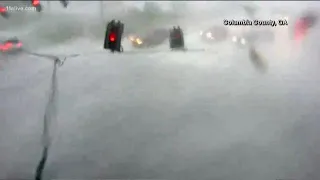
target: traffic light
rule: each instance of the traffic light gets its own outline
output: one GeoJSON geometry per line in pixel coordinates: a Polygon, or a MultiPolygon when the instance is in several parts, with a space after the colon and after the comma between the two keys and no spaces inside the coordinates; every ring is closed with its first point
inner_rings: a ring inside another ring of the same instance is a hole
{"type": "Polygon", "coordinates": [[[32,6],[35,7],[37,12],[41,12],[42,10],[42,6],[40,2],[40,0],[32,0],[32,6]]]}
{"type": "Polygon", "coordinates": [[[172,49],[184,49],[184,37],[182,29],[178,26],[177,28],[175,27],[173,27],[170,31],[170,35],[169,40],[171,50],[172,49]]]}
{"type": "Polygon", "coordinates": [[[109,41],[111,42],[115,42],[116,41],[116,37],[117,37],[115,33],[113,32],[112,31],[109,35],[109,41]]]}
{"type": "Polygon", "coordinates": [[[63,7],[67,8],[68,4],[69,4],[69,0],[60,0],[60,1],[63,6],[63,7]]]}
{"type": "Polygon", "coordinates": [[[2,17],[7,18],[9,17],[9,15],[7,11],[7,8],[3,6],[0,6],[0,13],[2,17]]]}
{"type": "Polygon", "coordinates": [[[121,45],[121,41],[124,27],[124,24],[119,21],[112,20],[112,21],[108,23],[106,29],[105,34],[104,45],[104,49],[110,49],[112,53],[113,52],[115,51],[122,52],[123,50],[123,49],[121,45]]]}

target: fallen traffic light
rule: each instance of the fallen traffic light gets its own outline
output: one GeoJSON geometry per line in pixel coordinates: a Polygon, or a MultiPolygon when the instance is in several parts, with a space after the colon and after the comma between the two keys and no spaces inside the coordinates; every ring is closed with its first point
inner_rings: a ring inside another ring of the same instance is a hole
{"type": "Polygon", "coordinates": [[[9,17],[9,15],[7,11],[7,8],[3,6],[0,6],[0,13],[2,17],[7,18],[9,17]]]}
{"type": "Polygon", "coordinates": [[[42,6],[40,2],[40,0],[32,0],[32,6],[35,7],[37,12],[41,12],[42,10],[42,6]]]}
{"type": "Polygon", "coordinates": [[[170,35],[169,39],[170,47],[172,50],[177,49],[184,49],[185,45],[184,47],[184,37],[182,29],[178,26],[176,29],[176,27],[172,27],[174,28],[170,30],[170,35]]]}
{"type": "Polygon", "coordinates": [[[63,7],[67,8],[66,7],[68,6],[69,2],[69,0],[60,0],[61,4],[62,2],[63,7]]]}
{"type": "Polygon", "coordinates": [[[104,45],[104,49],[110,49],[112,53],[113,52],[115,51],[122,52],[123,50],[123,49],[121,45],[121,40],[124,28],[124,24],[119,21],[112,20],[112,21],[108,23],[106,29],[105,34],[104,45]]]}

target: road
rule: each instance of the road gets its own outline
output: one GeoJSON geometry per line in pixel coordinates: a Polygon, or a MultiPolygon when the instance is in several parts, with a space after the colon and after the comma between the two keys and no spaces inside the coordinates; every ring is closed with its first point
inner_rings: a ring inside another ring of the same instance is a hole
{"type": "MultiPolygon", "coordinates": [[[[246,50],[237,48],[227,43],[220,46],[214,46],[213,50],[204,52],[170,53],[165,50],[167,46],[159,47],[159,52],[151,53],[139,53],[109,54],[105,52],[93,53],[84,53],[100,48],[100,42],[82,38],[55,48],[42,49],[43,52],[80,52],[85,55],[67,61],[59,70],[59,95],[57,120],[51,125],[53,141],[44,175],[48,179],[169,179],[264,180],[287,179],[314,180],[320,177],[318,169],[320,165],[319,153],[320,143],[318,134],[320,111],[320,81],[317,61],[319,55],[315,49],[305,50],[292,58],[284,58],[271,53],[264,52],[269,64],[268,72],[263,74],[256,70],[250,62],[246,50]]],[[[52,64],[49,60],[22,55],[2,62],[0,74],[0,179],[32,179],[41,154],[42,117],[46,103],[52,68],[52,64]]],[[[186,37],[190,48],[199,48],[194,33],[186,37]]]]}

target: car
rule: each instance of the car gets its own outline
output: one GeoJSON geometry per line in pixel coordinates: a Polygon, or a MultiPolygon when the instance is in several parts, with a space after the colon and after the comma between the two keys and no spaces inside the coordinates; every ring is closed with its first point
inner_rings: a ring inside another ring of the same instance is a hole
{"type": "Polygon", "coordinates": [[[269,29],[251,29],[251,30],[239,35],[235,35],[231,37],[232,42],[236,43],[239,45],[245,45],[255,43],[271,43],[274,41],[275,37],[275,35],[273,31],[269,29]]]}
{"type": "Polygon", "coordinates": [[[226,27],[220,26],[213,26],[205,30],[201,30],[199,34],[200,34],[201,40],[205,42],[219,42],[227,39],[228,35],[228,31],[226,27]]]}
{"type": "Polygon", "coordinates": [[[136,48],[148,48],[157,46],[165,42],[169,37],[169,31],[166,29],[159,28],[152,31],[146,35],[145,36],[133,35],[132,34],[128,36],[128,38],[131,42],[132,46],[136,48]]]}
{"type": "Polygon", "coordinates": [[[232,42],[238,45],[239,45],[243,46],[247,44],[247,40],[246,37],[242,36],[234,35],[234,37],[233,35],[231,39],[232,41],[232,42]]]}
{"type": "Polygon", "coordinates": [[[0,52],[3,53],[16,53],[22,51],[23,45],[23,44],[18,38],[14,37],[12,38],[10,38],[4,41],[0,42],[0,52]]]}

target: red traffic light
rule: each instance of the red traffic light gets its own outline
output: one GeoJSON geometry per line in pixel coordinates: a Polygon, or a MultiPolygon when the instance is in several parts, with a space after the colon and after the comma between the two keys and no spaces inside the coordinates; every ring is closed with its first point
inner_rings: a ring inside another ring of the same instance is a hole
{"type": "Polygon", "coordinates": [[[110,42],[115,42],[116,40],[116,35],[113,31],[111,34],[110,32],[109,38],[110,42]]]}
{"type": "Polygon", "coordinates": [[[6,7],[0,6],[0,13],[6,13],[7,11],[6,7]]]}
{"type": "Polygon", "coordinates": [[[40,0],[32,0],[32,5],[35,7],[40,5],[40,0]]]}

